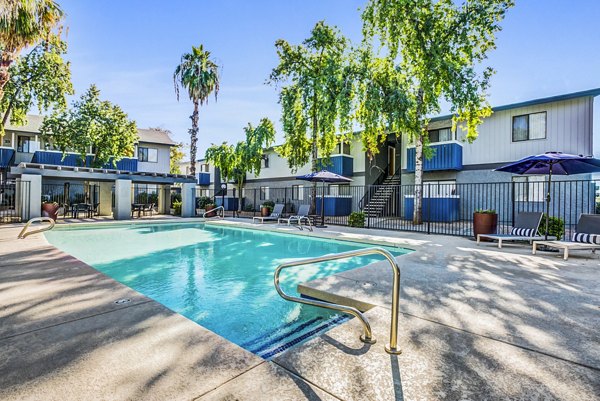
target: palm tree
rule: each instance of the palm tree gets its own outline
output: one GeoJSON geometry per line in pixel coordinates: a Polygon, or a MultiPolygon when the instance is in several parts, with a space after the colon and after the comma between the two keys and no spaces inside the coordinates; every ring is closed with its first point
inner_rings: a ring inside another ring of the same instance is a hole
{"type": "Polygon", "coordinates": [[[190,135],[190,174],[195,175],[195,168],[197,148],[198,120],[198,110],[200,105],[207,103],[210,95],[214,92],[216,102],[219,89],[219,82],[218,65],[210,59],[210,52],[204,50],[202,45],[196,47],[192,46],[192,52],[184,54],[181,59],[181,63],[176,68],[173,76],[177,98],[179,101],[179,90],[180,86],[187,89],[190,98],[194,105],[194,111],[190,118],[192,121],[192,127],[189,131],[190,135]]]}
{"type": "Polygon", "coordinates": [[[9,68],[23,49],[34,45],[47,38],[53,28],[57,26],[64,16],[62,9],[54,0],[2,0],[2,6],[0,12],[0,101],[3,96],[3,89],[10,78],[9,68]]]}

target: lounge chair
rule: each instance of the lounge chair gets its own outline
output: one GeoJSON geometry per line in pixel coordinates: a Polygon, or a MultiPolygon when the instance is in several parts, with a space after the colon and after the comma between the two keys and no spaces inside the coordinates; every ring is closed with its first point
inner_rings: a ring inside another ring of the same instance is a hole
{"type": "Polygon", "coordinates": [[[570,241],[533,241],[532,254],[536,254],[538,244],[539,245],[543,245],[551,248],[562,249],[564,250],[563,260],[568,260],[570,250],[591,250],[594,254],[596,249],[600,249],[600,215],[588,214],[581,214],[577,224],[577,230],[573,235],[570,241]]]}
{"type": "Polygon", "coordinates": [[[285,223],[289,226],[289,225],[294,224],[298,225],[301,230],[302,228],[302,222],[305,222],[310,231],[312,231],[312,226],[310,218],[308,217],[310,209],[310,205],[301,205],[298,210],[297,214],[291,216],[287,218],[278,218],[278,224],[285,223]]]}
{"type": "MultiPolygon", "coordinates": [[[[532,212],[520,212],[515,217],[515,223],[510,234],[477,234],[477,244],[479,244],[482,238],[498,240],[498,248],[502,248],[503,241],[527,241],[531,242],[537,240],[543,240],[546,238],[538,234],[538,230],[544,213],[532,212]]],[[[551,237],[552,239],[556,239],[556,237],[551,237]]]]}
{"type": "Polygon", "coordinates": [[[264,223],[266,221],[277,221],[281,216],[283,211],[284,205],[282,204],[276,204],[272,212],[269,216],[264,217],[260,216],[257,216],[253,217],[253,224],[256,220],[260,220],[261,223],[264,223]]]}

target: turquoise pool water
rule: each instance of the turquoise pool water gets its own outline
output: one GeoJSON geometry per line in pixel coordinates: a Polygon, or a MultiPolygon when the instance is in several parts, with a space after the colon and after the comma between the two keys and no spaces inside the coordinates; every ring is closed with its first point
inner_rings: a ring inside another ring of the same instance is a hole
{"type": "MultiPolygon", "coordinates": [[[[273,273],[278,264],[292,259],[311,257],[363,248],[369,245],[250,230],[198,224],[154,224],[65,229],[57,228],[46,233],[47,240],[58,248],[76,257],[111,277],[258,355],[268,358],[346,319],[328,310],[285,301],[277,294],[273,284],[273,273]]],[[[282,288],[294,294],[299,283],[362,266],[383,259],[378,255],[290,268],[281,275],[282,288]]],[[[405,254],[407,250],[395,248],[389,250],[396,255],[405,254]]]]}

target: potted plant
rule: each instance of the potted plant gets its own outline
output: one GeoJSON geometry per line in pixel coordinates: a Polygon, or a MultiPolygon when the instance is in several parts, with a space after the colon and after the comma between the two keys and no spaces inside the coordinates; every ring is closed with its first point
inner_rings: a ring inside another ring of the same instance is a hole
{"type": "Polygon", "coordinates": [[[58,214],[59,204],[55,202],[45,201],[43,201],[41,206],[42,212],[42,216],[46,217],[50,217],[52,219],[56,221],[58,217],[58,214]]]}
{"type": "Polygon", "coordinates": [[[207,205],[211,205],[212,201],[210,197],[206,196],[203,196],[196,199],[196,213],[197,215],[201,215],[207,210],[211,210],[206,208],[207,205]]]}
{"type": "MultiPolygon", "coordinates": [[[[205,204],[205,209],[206,211],[210,211],[216,208],[217,207],[216,204],[213,204],[211,199],[210,202],[205,204]]],[[[213,211],[209,213],[207,213],[205,217],[215,217],[217,212],[213,211]]]]}
{"type": "Polygon", "coordinates": [[[261,206],[261,216],[264,217],[269,216],[272,212],[275,205],[276,204],[272,201],[270,200],[266,200],[261,206]]]}
{"type": "Polygon", "coordinates": [[[473,214],[473,232],[476,239],[478,234],[495,234],[497,231],[497,222],[498,216],[495,210],[491,209],[477,209],[473,214]]]}

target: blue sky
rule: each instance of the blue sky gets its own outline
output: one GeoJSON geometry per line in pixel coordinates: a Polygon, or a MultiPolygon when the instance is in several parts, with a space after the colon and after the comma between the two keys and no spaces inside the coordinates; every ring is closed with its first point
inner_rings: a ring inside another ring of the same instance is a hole
{"type": "MultiPolygon", "coordinates": [[[[171,130],[176,141],[189,142],[187,131],[190,125],[191,103],[184,95],[177,103],[173,87],[172,74],[181,57],[193,45],[203,44],[222,67],[221,89],[216,104],[213,97],[200,112],[199,157],[211,143],[219,143],[224,140],[235,141],[243,137],[243,127],[249,122],[255,123],[265,116],[276,122],[278,142],[283,136],[279,124],[280,113],[276,89],[264,84],[270,72],[278,62],[273,42],[281,37],[295,44],[303,40],[317,21],[322,20],[337,26],[354,42],[361,41],[360,9],[367,0],[253,0],[203,1],[113,0],[57,0],[66,12],[67,38],[74,83],[78,96],[93,82],[101,89],[103,98],[119,104],[140,127],[158,126],[171,130]]],[[[497,49],[491,53],[487,63],[498,71],[493,78],[489,99],[493,106],[600,87],[600,32],[597,27],[600,16],[600,2],[596,0],[516,0],[516,6],[509,11],[497,41],[497,49]]]]}

